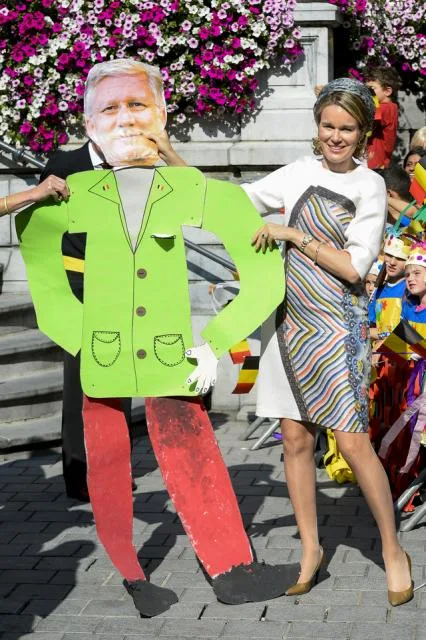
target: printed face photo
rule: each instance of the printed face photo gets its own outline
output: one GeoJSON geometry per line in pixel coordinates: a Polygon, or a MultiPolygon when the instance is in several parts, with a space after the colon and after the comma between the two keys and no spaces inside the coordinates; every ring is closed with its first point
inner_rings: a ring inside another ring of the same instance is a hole
{"type": "Polygon", "coordinates": [[[138,165],[152,166],[158,159],[158,151],[156,143],[149,139],[150,135],[160,134],[164,130],[166,122],[166,113],[164,105],[158,105],[159,101],[150,84],[147,76],[143,73],[132,75],[111,76],[102,79],[93,89],[86,119],[86,128],[88,136],[101,150],[107,162],[113,166],[138,165]]]}

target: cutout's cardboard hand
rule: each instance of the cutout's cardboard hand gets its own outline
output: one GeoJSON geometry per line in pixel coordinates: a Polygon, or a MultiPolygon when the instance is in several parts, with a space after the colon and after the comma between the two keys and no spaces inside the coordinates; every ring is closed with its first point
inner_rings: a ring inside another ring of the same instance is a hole
{"type": "Polygon", "coordinates": [[[216,381],[218,360],[207,342],[204,344],[198,347],[193,347],[187,350],[186,354],[188,358],[197,360],[198,365],[187,380],[187,384],[190,385],[196,382],[196,391],[203,394],[207,393],[210,388],[214,386],[216,381]]]}

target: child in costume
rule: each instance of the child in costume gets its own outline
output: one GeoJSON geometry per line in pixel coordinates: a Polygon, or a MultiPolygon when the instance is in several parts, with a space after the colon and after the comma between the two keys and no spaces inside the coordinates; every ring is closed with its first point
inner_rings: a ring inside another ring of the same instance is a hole
{"type": "MultiPolygon", "coordinates": [[[[412,407],[412,417],[406,421],[397,420],[401,427],[395,426],[391,427],[388,437],[384,438],[379,454],[389,477],[392,492],[395,499],[406,489],[414,478],[418,476],[425,463],[425,450],[422,444],[426,446],[426,344],[424,350],[421,343],[420,348],[413,346],[416,351],[411,357],[410,361],[406,387],[404,391],[406,403],[408,408],[412,407]]],[[[426,341],[426,242],[422,241],[413,245],[406,262],[405,272],[406,276],[407,292],[403,299],[402,312],[402,318],[426,341]]],[[[410,503],[407,510],[412,510],[410,503]]]]}
{"type": "MultiPolygon", "coordinates": [[[[370,332],[373,339],[373,351],[377,353],[383,340],[391,334],[400,321],[402,309],[402,301],[406,287],[404,274],[405,266],[412,243],[412,238],[403,234],[397,235],[393,233],[385,237],[384,250],[384,256],[385,282],[378,287],[373,295],[369,310],[370,322],[370,332]]],[[[393,359],[385,355],[381,354],[376,367],[377,376],[370,389],[370,399],[372,403],[369,428],[371,440],[375,448],[379,447],[385,430],[400,414],[403,401],[402,392],[404,376],[403,367],[397,366],[393,359]]]]}
{"type": "Polygon", "coordinates": [[[406,261],[412,244],[413,238],[403,234],[397,235],[392,233],[385,237],[384,248],[385,281],[383,285],[379,286],[374,295],[373,300],[375,311],[375,322],[378,338],[382,339],[388,336],[398,324],[401,316],[402,306],[402,299],[406,288],[404,274],[406,261]]]}
{"type": "Polygon", "coordinates": [[[369,318],[370,328],[375,327],[376,323],[375,302],[374,298],[378,277],[383,267],[383,260],[378,259],[374,262],[369,271],[364,281],[366,293],[370,301],[369,304],[369,318]]]}
{"type": "Polygon", "coordinates": [[[367,148],[368,160],[368,167],[372,169],[383,167],[387,167],[390,163],[396,142],[398,119],[397,93],[400,85],[400,78],[393,68],[380,66],[370,70],[366,78],[366,84],[375,92],[379,105],[375,117],[372,135],[369,139],[367,148]]]}
{"type": "MultiPolygon", "coordinates": [[[[372,352],[373,352],[375,343],[378,339],[376,324],[376,303],[374,297],[376,292],[378,279],[382,270],[384,267],[383,258],[379,256],[379,259],[374,262],[364,281],[366,293],[369,299],[368,310],[368,315],[370,338],[372,342],[372,352]]],[[[376,368],[379,362],[380,354],[377,353],[372,353],[372,380],[375,380],[377,376],[376,368]]]]}

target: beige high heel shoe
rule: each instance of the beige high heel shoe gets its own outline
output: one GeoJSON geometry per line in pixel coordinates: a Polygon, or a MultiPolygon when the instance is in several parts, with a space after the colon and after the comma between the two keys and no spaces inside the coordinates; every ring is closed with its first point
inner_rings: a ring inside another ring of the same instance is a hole
{"type": "MultiPolygon", "coordinates": [[[[410,601],[413,597],[414,583],[411,577],[411,586],[403,591],[394,591],[388,590],[388,598],[389,602],[393,607],[402,605],[410,601]]],[[[405,553],[408,563],[410,575],[411,576],[411,559],[408,553],[405,553]]]]}
{"type": "Polygon", "coordinates": [[[302,595],[309,592],[316,583],[317,585],[320,570],[325,566],[326,562],[326,558],[323,547],[320,547],[321,551],[321,556],[315,569],[310,579],[306,582],[300,583],[296,583],[287,589],[285,595],[289,596],[293,596],[302,595]]]}

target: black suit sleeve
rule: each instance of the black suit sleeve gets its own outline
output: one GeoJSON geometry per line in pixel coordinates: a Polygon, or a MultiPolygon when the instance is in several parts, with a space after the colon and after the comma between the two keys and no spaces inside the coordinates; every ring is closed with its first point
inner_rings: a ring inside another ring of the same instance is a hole
{"type": "Polygon", "coordinates": [[[44,181],[48,176],[53,175],[65,179],[67,176],[66,170],[66,166],[61,160],[61,155],[63,155],[63,152],[57,152],[50,158],[41,173],[40,176],[39,182],[44,181]]]}
{"type": "Polygon", "coordinates": [[[85,171],[93,169],[89,151],[88,142],[79,148],[71,151],[57,151],[48,161],[40,176],[40,182],[49,176],[53,174],[65,180],[69,175],[81,171],[85,171]]]}

